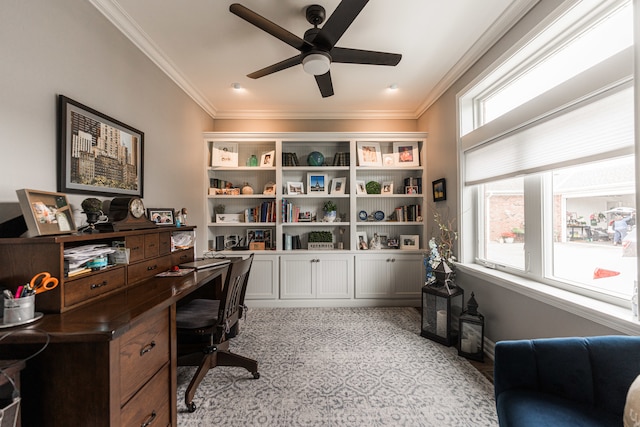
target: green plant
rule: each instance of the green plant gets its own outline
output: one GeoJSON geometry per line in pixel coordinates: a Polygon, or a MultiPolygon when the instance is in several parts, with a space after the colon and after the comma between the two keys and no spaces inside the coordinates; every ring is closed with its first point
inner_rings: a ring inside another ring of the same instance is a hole
{"type": "Polygon", "coordinates": [[[323,210],[326,212],[330,212],[335,211],[337,210],[337,206],[335,202],[329,200],[324,203],[323,210]]]}
{"type": "Polygon", "coordinates": [[[381,184],[378,182],[374,181],[370,181],[368,182],[367,182],[365,187],[367,192],[367,194],[381,194],[381,184]]]}
{"type": "Polygon", "coordinates": [[[226,209],[225,205],[219,204],[214,207],[215,214],[224,214],[226,209]]]}
{"type": "Polygon", "coordinates": [[[98,213],[102,211],[102,207],[103,203],[100,199],[94,198],[87,198],[87,199],[82,200],[81,205],[83,212],[88,213],[98,213]]]}
{"type": "Polygon", "coordinates": [[[313,232],[309,232],[309,236],[308,241],[313,243],[318,242],[332,242],[333,240],[333,236],[331,232],[327,231],[311,231],[313,232]]]}

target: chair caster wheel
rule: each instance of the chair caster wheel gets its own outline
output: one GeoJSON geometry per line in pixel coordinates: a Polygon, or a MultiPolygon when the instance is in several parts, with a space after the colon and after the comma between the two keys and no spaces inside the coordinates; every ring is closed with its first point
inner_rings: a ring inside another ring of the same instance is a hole
{"type": "Polygon", "coordinates": [[[252,374],[254,379],[258,379],[260,378],[260,374],[259,372],[255,372],[253,373],[252,374]]]}
{"type": "Polygon", "coordinates": [[[190,402],[192,403],[187,404],[188,411],[191,413],[195,412],[197,408],[196,404],[194,402],[190,402]]]}

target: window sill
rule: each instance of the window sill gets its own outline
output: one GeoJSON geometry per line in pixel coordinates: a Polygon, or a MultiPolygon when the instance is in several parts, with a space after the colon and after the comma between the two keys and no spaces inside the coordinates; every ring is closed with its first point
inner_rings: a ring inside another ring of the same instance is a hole
{"type": "Polygon", "coordinates": [[[628,335],[640,335],[640,322],[633,317],[630,309],[625,308],[576,294],[560,289],[500,271],[494,270],[475,264],[461,264],[455,264],[458,269],[470,275],[497,285],[544,303],[618,331],[628,335]]]}

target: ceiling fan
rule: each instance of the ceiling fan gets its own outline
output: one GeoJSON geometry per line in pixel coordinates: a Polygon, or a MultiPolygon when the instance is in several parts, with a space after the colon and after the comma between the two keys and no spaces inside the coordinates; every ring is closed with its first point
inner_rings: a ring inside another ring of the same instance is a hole
{"type": "Polygon", "coordinates": [[[335,45],[369,0],[343,0],[328,19],[321,29],[317,27],[324,22],[326,16],[324,7],[317,5],[311,5],[306,8],[306,18],[314,27],[306,31],[303,38],[299,37],[242,5],[235,3],[230,6],[230,11],[236,15],[300,51],[297,55],[247,75],[249,78],[256,79],[301,64],[305,72],[314,75],[323,99],[334,94],[330,70],[330,63],[345,63],[396,66],[402,58],[401,54],[335,47],[335,45]]]}

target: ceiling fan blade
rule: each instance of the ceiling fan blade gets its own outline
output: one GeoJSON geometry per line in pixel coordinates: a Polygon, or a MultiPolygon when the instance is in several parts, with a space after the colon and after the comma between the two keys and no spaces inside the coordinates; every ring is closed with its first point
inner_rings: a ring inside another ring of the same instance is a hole
{"type": "Polygon", "coordinates": [[[341,37],[364,7],[368,2],[368,0],[343,0],[337,7],[325,23],[322,28],[313,41],[317,44],[323,45],[328,48],[333,47],[341,37]]]}
{"type": "Polygon", "coordinates": [[[229,10],[236,15],[257,27],[286,43],[298,50],[302,51],[305,48],[313,48],[312,44],[299,37],[240,4],[236,3],[230,5],[229,10]]]}
{"type": "Polygon", "coordinates": [[[343,48],[335,47],[330,52],[333,63],[348,63],[361,64],[396,66],[402,58],[401,54],[390,53],[373,51],[356,49],[343,48]]]}
{"type": "Polygon", "coordinates": [[[322,75],[316,75],[315,78],[319,89],[323,98],[329,97],[334,95],[331,76],[329,71],[322,75]]]}
{"type": "Polygon", "coordinates": [[[256,79],[291,67],[297,65],[301,64],[301,55],[297,55],[287,59],[247,75],[248,78],[256,79]]]}

